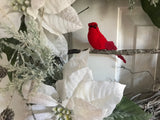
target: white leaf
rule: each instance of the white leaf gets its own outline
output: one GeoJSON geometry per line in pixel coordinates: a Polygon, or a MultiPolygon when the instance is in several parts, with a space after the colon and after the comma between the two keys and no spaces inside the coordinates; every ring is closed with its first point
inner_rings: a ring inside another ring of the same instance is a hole
{"type": "Polygon", "coordinates": [[[9,12],[9,11],[2,8],[2,10],[0,7],[0,25],[1,23],[0,28],[0,38],[8,38],[12,37],[11,35],[7,33],[6,29],[2,28],[3,27],[9,27],[9,28],[14,30],[17,31],[18,31],[18,30],[20,26],[21,20],[21,16],[23,16],[19,13],[17,12],[9,12]]]}
{"type": "Polygon", "coordinates": [[[28,103],[33,103],[39,105],[48,106],[53,107],[58,105],[57,101],[50,96],[47,95],[42,93],[37,93],[30,95],[28,98],[28,103]]]}
{"type": "Polygon", "coordinates": [[[77,72],[76,71],[81,69],[87,67],[88,64],[89,50],[85,51],[84,51],[78,54],[73,55],[73,56],[69,61],[66,65],[65,63],[64,70],[63,74],[64,72],[64,78],[66,78],[72,74],[73,72],[77,72]]]}
{"type": "Polygon", "coordinates": [[[68,51],[68,47],[67,42],[64,36],[62,35],[56,36],[58,35],[52,34],[49,32],[45,30],[44,31],[46,37],[45,42],[47,47],[51,49],[56,55],[63,58],[63,57],[67,56],[68,51]]]}
{"type": "Polygon", "coordinates": [[[57,100],[59,97],[57,92],[55,88],[51,86],[41,83],[41,84],[38,90],[36,91],[38,92],[52,97],[57,100]]]}
{"type": "Polygon", "coordinates": [[[92,76],[93,76],[91,71],[87,66],[86,68],[87,64],[87,61],[89,53],[89,51],[86,51],[84,52],[79,53],[81,54],[75,55],[70,59],[70,61],[65,65],[64,69],[64,73],[63,71],[64,75],[63,78],[64,78],[63,80],[59,80],[56,84],[56,87],[61,99],[63,99],[61,100],[67,99],[71,97],[75,89],[76,89],[80,82],[84,81],[82,80],[88,81],[93,80],[92,76]]]}
{"type": "Polygon", "coordinates": [[[71,5],[75,0],[46,0],[44,8],[45,8],[45,12],[49,14],[55,14],[60,12],[71,5]]]}
{"type": "MultiPolygon", "coordinates": [[[[45,112],[41,113],[38,113],[34,114],[36,118],[36,120],[55,120],[51,117],[53,117],[53,113],[49,112],[45,112]]],[[[28,119],[31,120],[33,119],[28,119]]],[[[33,120],[35,120],[34,118],[33,120]]]]}
{"type": "Polygon", "coordinates": [[[0,7],[0,8],[7,9],[10,7],[10,0],[0,0],[0,4],[1,2],[0,7]]]}
{"type": "Polygon", "coordinates": [[[0,28],[0,38],[8,38],[12,37],[11,35],[7,33],[6,29],[3,28],[6,27],[10,27],[8,28],[12,29],[16,31],[18,31],[19,27],[20,27],[21,19],[22,14],[21,14],[18,12],[16,12],[12,11],[11,2],[10,0],[0,0],[0,25],[1,23],[0,28]]]}
{"type": "MultiPolygon", "coordinates": [[[[52,114],[51,109],[49,106],[48,108],[43,106],[37,105],[32,105],[31,107],[33,112],[36,119],[37,120],[53,120],[51,119],[53,116],[53,112],[52,114]]],[[[35,120],[33,117],[32,112],[30,112],[25,119],[26,120],[35,120]]]]}
{"type": "Polygon", "coordinates": [[[31,6],[33,9],[37,9],[37,10],[45,5],[46,2],[50,0],[31,0],[31,6]]]}
{"type": "Polygon", "coordinates": [[[48,0],[31,0],[31,7],[28,7],[27,9],[27,13],[35,19],[37,18],[38,14],[38,10],[44,6],[46,1],[48,0]]]}
{"type": "Polygon", "coordinates": [[[27,13],[35,19],[37,18],[38,14],[38,10],[36,9],[34,9],[30,7],[27,8],[27,13]]]}
{"type": "Polygon", "coordinates": [[[59,98],[57,91],[52,86],[46,85],[42,83],[38,86],[40,87],[35,90],[32,90],[32,88],[34,85],[32,84],[35,84],[31,81],[27,81],[22,87],[22,91],[24,98],[28,100],[28,103],[33,103],[46,106],[56,106],[58,104],[56,100],[59,98]]]}
{"type": "MultiPolygon", "coordinates": [[[[82,25],[76,12],[72,7],[69,7],[65,9],[58,14],[44,14],[42,20],[43,18],[42,22],[42,26],[47,30],[52,33],[57,35],[66,33],[75,31],[83,27],[82,26],[82,25]]],[[[40,17],[39,19],[41,19],[40,17]]]]}
{"type": "Polygon", "coordinates": [[[27,99],[28,99],[28,97],[31,91],[30,90],[32,81],[31,80],[26,82],[25,82],[22,87],[22,93],[24,98],[27,99]]]}
{"type": "Polygon", "coordinates": [[[74,95],[72,97],[80,98],[84,100],[89,102],[97,108],[106,110],[105,117],[107,117],[112,113],[116,106],[121,100],[122,99],[125,86],[125,85],[120,84],[120,83],[104,81],[87,81],[82,83],[78,87],[78,89],[77,87],[75,92],[74,90],[74,95]]]}
{"type": "Polygon", "coordinates": [[[74,111],[73,120],[102,120],[103,118],[104,111],[100,109],[97,108],[88,102],[85,101],[81,99],[75,98],[74,98],[71,100],[72,102],[70,107],[68,104],[67,108],[72,109],[74,111]]]}
{"type": "Polygon", "coordinates": [[[52,107],[57,105],[58,103],[56,100],[58,99],[58,95],[57,92],[52,86],[46,85],[42,83],[41,84],[38,89],[38,90],[32,92],[28,97],[28,103],[34,103],[39,105],[48,106],[52,106],[52,107]]]}
{"type": "Polygon", "coordinates": [[[87,68],[83,68],[74,72],[69,76],[64,77],[64,79],[63,80],[59,80],[56,84],[56,87],[60,97],[62,100],[69,99],[71,96],[72,98],[72,96],[74,92],[82,81],[88,81],[92,80],[92,72],[86,67],[87,68]]]}

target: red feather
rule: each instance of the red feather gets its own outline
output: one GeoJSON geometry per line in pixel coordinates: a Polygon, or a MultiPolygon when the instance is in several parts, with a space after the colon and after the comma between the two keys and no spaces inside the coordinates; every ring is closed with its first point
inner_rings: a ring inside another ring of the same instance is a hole
{"type": "MultiPolygon", "coordinates": [[[[96,22],[93,22],[88,24],[89,28],[88,36],[88,40],[91,46],[95,49],[100,50],[104,49],[109,50],[117,50],[117,48],[114,43],[113,41],[108,41],[103,35],[100,31],[96,22]]],[[[117,55],[125,64],[126,62],[126,61],[122,55],[117,55]]]]}

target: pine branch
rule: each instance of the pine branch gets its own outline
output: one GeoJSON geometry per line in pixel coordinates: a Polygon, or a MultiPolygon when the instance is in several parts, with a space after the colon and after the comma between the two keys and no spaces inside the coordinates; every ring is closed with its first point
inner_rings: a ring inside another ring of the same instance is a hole
{"type": "MultiPolygon", "coordinates": [[[[128,55],[143,54],[160,54],[160,49],[131,49],[117,50],[100,50],[92,49],[91,51],[90,49],[90,54],[104,54],[108,55],[112,54],[117,55],[128,55]]],[[[73,54],[80,53],[82,51],[88,50],[86,49],[82,50],[78,49],[70,49],[68,52],[68,54],[73,54]]]]}

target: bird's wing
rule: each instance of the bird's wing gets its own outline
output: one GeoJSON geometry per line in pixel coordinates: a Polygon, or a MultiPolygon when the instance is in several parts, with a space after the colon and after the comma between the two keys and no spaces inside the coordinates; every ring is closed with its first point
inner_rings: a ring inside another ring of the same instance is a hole
{"type": "Polygon", "coordinates": [[[117,47],[115,46],[113,41],[107,41],[106,44],[106,49],[109,50],[117,50],[117,47]]]}

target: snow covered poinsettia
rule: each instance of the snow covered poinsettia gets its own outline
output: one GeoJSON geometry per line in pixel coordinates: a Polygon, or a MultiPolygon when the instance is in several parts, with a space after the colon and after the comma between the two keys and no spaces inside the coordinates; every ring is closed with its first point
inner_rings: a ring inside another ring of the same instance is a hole
{"type": "MultiPolygon", "coordinates": [[[[105,117],[107,117],[112,113],[116,106],[121,100],[122,98],[125,85],[120,84],[120,83],[108,81],[97,81],[93,80],[92,72],[87,66],[88,51],[86,51],[72,57],[70,61],[65,65],[64,72],[64,78],[63,80],[59,80],[56,84],[56,89],[50,86],[42,84],[40,85],[39,89],[34,92],[30,92],[30,94],[29,95],[29,90],[31,83],[24,85],[23,89],[23,93],[24,97],[28,100],[28,103],[33,103],[32,110],[34,111],[35,117],[39,120],[101,120],[105,117]]],[[[29,120],[33,120],[33,117],[31,115],[26,119],[29,120]]]]}
{"type": "Polygon", "coordinates": [[[71,4],[76,0],[0,0],[0,8],[1,16],[0,14],[1,22],[4,23],[8,23],[5,25],[16,25],[13,27],[17,27],[17,29],[20,25],[20,19],[23,14],[25,15],[29,15],[35,18],[36,20],[36,18],[41,22],[43,27],[52,33],[58,34],[58,35],[63,33],[72,32],[82,27],[82,25],[75,10],[71,7],[71,4]]]}
{"type": "MultiPolygon", "coordinates": [[[[56,48],[57,52],[58,50],[60,55],[57,56],[61,56],[61,54],[66,54],[67,48],[67,43],[63,35],[62,34],[75,31],[81,28],[83,26],[82,25],[75,10],[71,7],[71,4],[76,0],[0,0],[0,23],[3,25],[8,26],[16,31],[18,31],[19,28],[21,23],[21,19],[22,15],[25,15],[26,17],[25,21],[28,22],[27,16],[31,16],[44,28],[44,32],[46,43],[46,45],[54,51],[56,48]],[[60,44],[63,44],[61,48],[60,44]]],[[[0,38],[7,38],[12,37],[2,28],[4,27],[0,27],[0,38]]]]}

